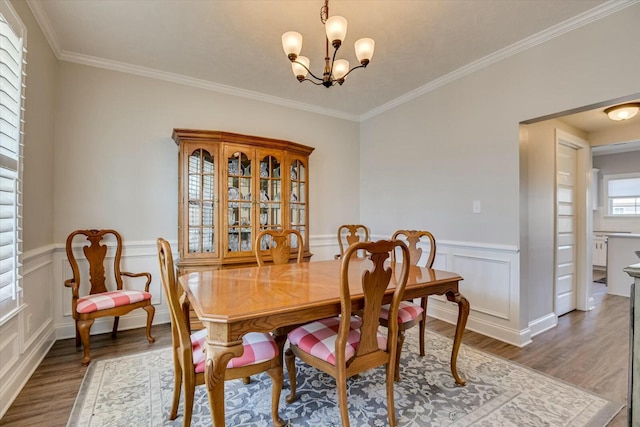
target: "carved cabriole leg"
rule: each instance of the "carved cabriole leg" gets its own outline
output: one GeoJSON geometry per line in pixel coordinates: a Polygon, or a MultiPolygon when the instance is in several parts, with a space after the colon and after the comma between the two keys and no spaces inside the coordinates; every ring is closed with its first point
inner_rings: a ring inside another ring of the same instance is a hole
{"type": "Polygon", "coordinates": [[[78,319],[75,319],[75,323],[76,339],[76,347],[79,347],[81,344],[81,339],[78,326],[78,319]]]}
{"type": "Polygon", "coordinates": [[[400,375],[399,373],[400,367],[401,351],[404,344],[405,338],[405,332],[403,329],[399,329],[397,344],[397,348],[395,362],[395,381],[400,381],[400,375]]]}
{"type": "Polygon", "coordinates": [[[228,363],[232,358],[241,356],[243,352],[242,340],[231,343],[229,347],[214,344],[207,341],[205,347],[207,356],[205,368],[205,381],[208,392],[208,398],[212,415],[212,425],[215,427],[225,427],[224,399],[224,380],[226,367],[228,363]]]}
{"type": "Polygon", "coordinates": [[[465,329],[470,307],[467,299],[457,292],[450,291],[446,293],[447,300],[458,303],[459,311],[451,358],[451,371],[457,385],[464,386],[467,381],[460,377],[457,372],[457,358],[460,346],[465,329]]]}
{"type": "Polygon", "coordinates": [[[147,312],[147,314],[146,333],[147,339],[149,343],[154,343],[155,339],[151,336],[151,328],[155,312],[155,307],[151,304],[147,305],[142,308],[147,312]]]}
{"type": "Polygon", "coordinates": [[[283,384],[283,376],[282,365],[278,366],[280,367],[275,367],[268,370],[267,373],[272,379],[272,419],[275,427],[282,427],[286,424],[284,422],[280,417],[278,412],[279,406],[279,402],[283,384]]]}
{"type": "Polygon", "coordinates": [[[289,348],[285,353],[285,358],[286,364],[290,385],[290,394],[286,398],[286,402],[289,404],[293,403],[296,399],[296,376],[295,359],[295,355],[289,348]]]}
{"type": "Polygon", "coordinates": [[[423,317],[419,324],[419,338],[420,352],[420,356],[425,356],[425,343],[426,325],[427,309],[427,305],[428,297],[421,297],[421,306],[423,309],[423,317]]]}
{"type": "Polygon", "coordinates": [[[115,316],[114,319],[113,327],[112,332],[112,338],[116,338],[117,334],[118,327],[119,321],[119,316],[115,316]]]}
{"type": "Polygon", "coordinates": [[[90,319],[86,320],[78,320],[77,325],[77,329],[80,336],[83,348],[84,353],[82,361],[82,365],[87,366],[90,362],[90,329],[94,322],[94,319],[90,319]]]}

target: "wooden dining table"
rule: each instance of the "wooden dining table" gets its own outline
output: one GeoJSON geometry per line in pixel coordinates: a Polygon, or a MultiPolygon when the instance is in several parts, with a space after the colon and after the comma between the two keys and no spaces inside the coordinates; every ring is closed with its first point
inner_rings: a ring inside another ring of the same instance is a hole
{"type": "MultiPolygon", "coordinates": [[[[190,305],[207,330],[205,378],[214,426],[225,426],[224,399],[224,379],[226,367],[230,359],[241,355],[243,351],[242,336],[249,332],[274,332],[282,354],[288,327],[340,314],[340,272],[341,260],[332,260],[301,263],[200,271],[179,276],[179,282],[190,305]]],[[[457,385],[465,385],[465,380],[457,374],[456,361],[469,313],[469,302],[459,293],[459,282],[464,279],[456,273],[412,266],[403,298],[407,300],[430,295],[445,295],[448,300],[458,304],[458,318],[451,356],[451,371],[457,385]]],[[[359,267],[350,266],[349,279],[353,310],[361,309],[364,304],[360,280],[364,271],[372,266],[369,260],[353,260],[359,267]]],[[[390,302],[394,288],[391,284],[385,296],[390,302]]],[[[395,272],[394,264],[389,265],[395,272]]]]}

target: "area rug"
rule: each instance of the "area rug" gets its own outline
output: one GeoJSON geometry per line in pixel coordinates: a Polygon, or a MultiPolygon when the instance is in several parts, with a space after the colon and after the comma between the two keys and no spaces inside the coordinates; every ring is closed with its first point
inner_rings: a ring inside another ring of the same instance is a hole
{"type": "MultiPolygon", "coordinates": [[[[395,403],[398,426],[605,426],[623,406],[606,400],[588,392],[520,365],[462,344],[458,360],[458,372],[468,381],[465,387],[456,386],[449,369],[452,340],[428,331],[426,338],[427,356],[418,356],[416,328],[409,330],[403,353],[401,369],[402,381],[395,383],[395,403]]],[[[68,423],[68,427],[145,426],[182,426],[182,402],[176,420],[168,420],[173,390],[173,371],[171,350],[166,348],[129,356],[105,360],[94,360],[87,371],[68,423]]],[[[341,425],[335,383],[331,377],[297,360],[298,400],[290,405],[285,402],[285,396],[290,392],[286,373],[279,409],[281,417],[291,426],[312,426],[325,427],[341,425]]],[[[225,382],[226,425],[231,426],[271,426],[271,379],[265,374],[253,376],[250,384],[244,385],[240,379],[225,382]]],[[[351,426],[388,426],[384,368],[378,368],[348,380],[348,399],[351,426]]],[[[192,426],[211,426],[211,418],[205,385],[196,389],[192,426]]]]}

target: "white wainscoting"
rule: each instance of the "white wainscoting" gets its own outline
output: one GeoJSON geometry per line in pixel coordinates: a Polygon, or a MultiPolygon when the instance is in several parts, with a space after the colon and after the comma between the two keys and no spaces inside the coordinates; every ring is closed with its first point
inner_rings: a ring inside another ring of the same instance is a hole
{"type": "MultiPolygon", "coordinates": [[[[470,314],[465,328],[519,347],[527,345],[531,340],[531,332],[528,325],[522,325],[520,311],[519,250],[516,246],[447,241],[438,240],[437,251],[433,268],[455,272],[464,278],[459,287],[461,294],[465,296],[470,304],[470,314]]],[[[449,301],[443,296],[429,297],[428,315],[455,325],[458,315],[458,305],[449,301]]],[[[388,236],[372,236],[372,239],[388,238],[388,236]]],[[[422,247],[425,252],[430,251],[427,243],[422,247]]]]}
{"type": "Polygon", "coordinates": [[[51,347],[55,341],[55,333],[53,325],[53,310],[52,265],[54,245],[27,252],[23,256],[22,305],[19,311],[0,326],[0,418],[3,416],[51,347]]]}

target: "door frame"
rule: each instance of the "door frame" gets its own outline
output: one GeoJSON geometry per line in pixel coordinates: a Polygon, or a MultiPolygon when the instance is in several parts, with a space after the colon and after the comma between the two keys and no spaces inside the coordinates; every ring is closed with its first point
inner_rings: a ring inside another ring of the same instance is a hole
{"type": "Polygon", "coordinates": [[[558,153],[559,145],[567,145],[576,149],[577,163],[576,180],[575,219],[575,228],[576,296],[576,309],[586,311],[594,309],[594,301],[591,294],[592,272],[593,221],[592,202],[594,195],[591,188],[592,162],[591,148],[588,141],[556,127],[555,132],[554,181],[554,231],[553,244],[554,250],[553,281],[553,309],[557,316],[556,302],[557,258],[557,250],[558,240],[557,236],[558,202],[557,197],[558,153]]]}

